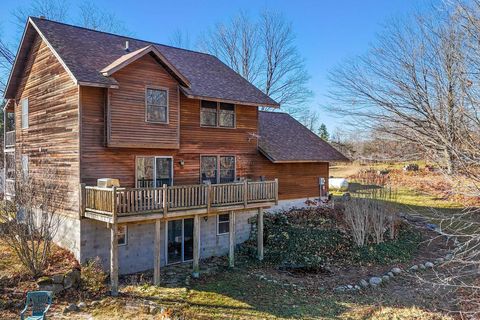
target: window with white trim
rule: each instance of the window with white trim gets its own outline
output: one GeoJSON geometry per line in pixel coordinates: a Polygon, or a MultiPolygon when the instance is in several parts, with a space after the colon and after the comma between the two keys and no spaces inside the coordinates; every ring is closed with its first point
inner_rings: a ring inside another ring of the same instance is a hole
{"type": "Polygon", "coordinates": [[[120,245],[127,245],[127,234],[128,232],[127,225],[118,225],[117,228],[117,244],[120,245]]]}
{"type": "Polygon", "coordinates": [[[200,122],[201,126],[206,127],[233,128],[235,128],[235,123],[236,119],[235,112],[235,105],[230,103],[218,102],[205,100],[201,100],[201,109],[200,122]]]}
{"type": "Polygon", "coordinates": [[[163,123],[168,123],[168,92],[166,89],[148,88],[146,90],[146,122],[163,123]]]}
{"type": "Polygon", "coordinates": [[[27,155],[22,155],[21,159],[22,167],[22,176],[24,180],[27,180],[29,175],[29,156],[27,155]]]}
{"type": "Polygon", "coordinates": [[[229,233],[230,219],[230,215],[228,214],[221,214],[217,215],[217,234],[219,235],[223,234],[227,234],[229,233]]]}
{"type": "Polygon", "coordinates": [[[21,125],[22,129],[25,129],[29,127],[29,105],[28,98],[26,98],[21,100],[21,125]]]}

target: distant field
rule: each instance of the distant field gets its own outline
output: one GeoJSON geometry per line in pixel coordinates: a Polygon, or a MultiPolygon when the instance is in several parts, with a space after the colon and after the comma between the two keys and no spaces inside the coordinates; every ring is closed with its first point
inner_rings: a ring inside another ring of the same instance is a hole
{"type": "MultiPolygon", "coordinates": [[[[466,203],[475,204],[475,200],[467,199],[457,196],[452,195],[451,182],[445,179],[444,175],[437,173],[429,173],[422,170],[425,166],[425,162],[416,162],[419,166],[421,170],[418,172],[403,172],[401,169],[408,163],[381,163],[363,164],[355,163],[336,165],[330,166],[330,176],[346,178],[354,176],[363,170],[372,168],[376,170],[388,169],[393,171],[389,175],[389,184],[395,189],[397,196],[396,202],[409,206],[414,210],[426,211],[431,208],[438,209],[462,209],[466,203]]],[[[332,190],[335,196],[343,193],[332,190]]]]}

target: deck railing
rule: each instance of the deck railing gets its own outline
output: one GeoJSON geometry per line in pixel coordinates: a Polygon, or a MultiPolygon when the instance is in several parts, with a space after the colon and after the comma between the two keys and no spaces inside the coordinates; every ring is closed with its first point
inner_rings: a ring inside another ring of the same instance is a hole
{"type": "Polygon", "coordinates": [[[7,131],[5,135],[5,148],[15,147],[15,131],[7,131]]]}
{"type": "Polygon", "coordinates": [[[118,187],[108,188],[86,186],[83,193],[85,198],[84,209],[91,212],[105,214],[114,214],[118,216],[123,216],[135,214],[158,213],[163,213],[186,210],[205,209],[205,212],[223,207],[242,206],[246,208],[250,205],[266,202],[278,202],[278,180],[268,181],[231,183],[208,185],[193,185],[165,186],[157,188],[122,188],[118,187]]]}

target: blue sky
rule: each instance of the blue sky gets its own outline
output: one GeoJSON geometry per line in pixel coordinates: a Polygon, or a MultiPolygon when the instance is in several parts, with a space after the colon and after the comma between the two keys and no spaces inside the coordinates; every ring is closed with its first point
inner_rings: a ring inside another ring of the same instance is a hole
{"type": "MultiPolygon", "coordinates": [[[[308,0],[284,1],[262,0],[258,1],[248,0],[241,1],[235,0],[223,1],[219,0],[147,1],[143,0],[129,1],[116,1],[98,0],[94,2],[102,8],[115,13],[118,18],[124,22],[126,27],[137,38],[167,43],[175,30],[180,29],[188,33],[193,40],[200,33],[217,22],[227,19],[242,10],[249,14],[254,15],[265,8],[272,8],[281,12],[292,22],[297,38],[297,44],[300,52],[305,58],[308,71],[312,76],[310,86],[314,93],[312,104],[320,113],[320,121],[326,123],[330,131],[342,124],[342,120],[328,115],[319,107],[329,102],[325,97],[329,84],[327,78],[328,71],[347,58],[363,53],[368,50],[369,43],[375,40],[376,33],[382,31],[382,24],[392,17],[405,15],[426,4],[426,0],[330,0],[318,1],[308,0]]],[[[0,13],[0,31],[14,39],[18,29],[13,25],[11,12],[20,5],[27,5],[29,1],[15,0],[3,0],[0,13]]],[[[71,2],[71,19],[75,21],[75,1],[71,2]]]]}

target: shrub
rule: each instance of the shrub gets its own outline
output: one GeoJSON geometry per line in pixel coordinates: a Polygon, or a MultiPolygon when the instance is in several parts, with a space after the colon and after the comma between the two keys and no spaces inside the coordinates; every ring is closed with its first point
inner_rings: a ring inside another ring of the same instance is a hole
{"type": "Polygon", "coordinates": [[[396,232],[395,227],[398,219],[395,205],[391,202],[396,196],[390,189],[383,188],[379,189],[374,189],[367,192],[359,193],[354,197],[344,203],[345,209],[344,218],[353,239],[357,246],[363,246],[371,241],[377,244],[384,242],[385,234],[388,232],[390,239],[394,239],[396,232]]]}
{"type": "Polygon", "coordinates": [[[103,270],[102,266],[98,257],[96,259],[90,260],[85,263],[82,267],[81,273],[82,287],[85,289],[94,293],[100,293],[106,289],[105,281],[106,283],[107,275],[103,270]]]}

